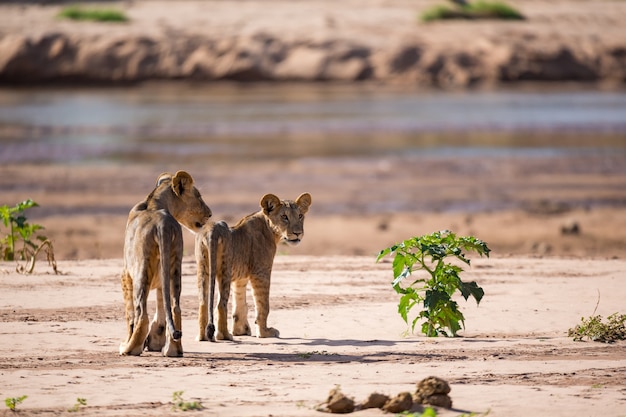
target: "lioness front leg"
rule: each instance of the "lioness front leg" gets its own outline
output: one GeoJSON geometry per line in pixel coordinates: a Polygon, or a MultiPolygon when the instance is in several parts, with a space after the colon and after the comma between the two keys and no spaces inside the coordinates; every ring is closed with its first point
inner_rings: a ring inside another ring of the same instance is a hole
{"type": "MultiPolygon", "coordinates": [[[[232,282],[234,299],[233,302],[233,334],[236,336],[244,335],[251,336],[251,329],[247,318],[248,310],[246,300],[246,288],[248,280],[247,278],[245,279],[240,279],[232,282]]],[[[219,315],[218,320],[219,322],[219,315]]]]}
{"type": "Polygon", "coordinates": [[[165,321],[165,312],[163,306],[163,297],[161,288],[156,288],[156,311],[153,319],[150,325],[148,334],[145,345],[148,351],[161,351],[166,342],[165,321]]]}
{"type": "Polygon", "coordinates": [[[259,278],[258,277],[250,279],[255,306],[256,314],[256,318],[255,322],[256,326],[256,334],[258,338],[275,337],[279,337],[279,331],[276,329],[271,327],[267,327],[267,320],[269,313],[269,299],[270,279],[269,275],[266,277],[259,278]]]}

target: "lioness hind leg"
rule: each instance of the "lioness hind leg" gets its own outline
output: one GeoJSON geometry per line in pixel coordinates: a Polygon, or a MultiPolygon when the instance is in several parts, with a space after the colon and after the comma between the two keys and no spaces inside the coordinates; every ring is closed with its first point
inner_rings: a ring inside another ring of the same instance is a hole
{"type": "Polygon", "coordinates": [[[251,329],[247,319],[248,309],[246,299],[246,290],[248,279],[240,279],[233,282],[233,317],[233,335],[237,336],[244,335],[251,336],[251,329]]]}
{"type": "Polygon", "coordinates": [[[279,331],[276,329],[271,327],[267,327],[267,320],[269,313],[269,291],[270,281],[269,277],[260,279],[254,276],[250,281],[251,281],[252,292],[254,300],[256,313],[256,318],[255,322],[256,326],[256,336],[260,338],[273,337],[279,337],[279,331]]]}
{"type": "Polygon", "coordinates": [[[134,318],[132,326],[132,333],[128,341],[120,344],[120,355],[131,355],[138,356],[144,351],[144,345],[148,331],[149,319],[146,309],[147,305],[146,301],[147,297],[146,291],[142,288],[134,293],[134,318]]]}
{"type": "Polygon", "coordinates": [[[125,314],[127,333],[124,343],[128,343],[131,337],[133,331],[134,323],[133,293],[133,286],[132,279],[130,275],[127,270],[124,270],[121,277],[121,282],[125,305],[125,314]]]}
{"type": "Polygon", "coordinates": [[[156,312],[152,321],[150,324],[149,330],[145,345],[148,351],[159,351],[166,345],[165,318],[165,313],[163,305],[163,296],[161,288],[157,288],[156,293],[157,300],[156,301],[156,312]]]}
{"type": "MultiPolygon", "coordinates": [[[[173,263],[170,274],[171,294],[171,305],[174,324],[176,329],[182,329],[182,316],[180,304],[181,284],[181,270],[180,266],[182,260],[175,260],[173,263]]],[[[182,338],[175,339],[173,335],[166,331],[166,343],[162,350],[163,355],[169,357],[183,357],[182,338]]]]}

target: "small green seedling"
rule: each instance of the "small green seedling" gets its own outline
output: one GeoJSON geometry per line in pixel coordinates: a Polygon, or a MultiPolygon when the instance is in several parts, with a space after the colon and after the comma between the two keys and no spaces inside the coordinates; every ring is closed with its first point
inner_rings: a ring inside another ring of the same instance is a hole
{"type": "Polygon", "coordinates": [[[17,411],[17,406],[23,402],[28,396],[24,395],[19,397],[6,398],[5,401],[6,406],[12,411],[15,412],[17,411]]]}
{"type": "Polygon", "coordinates": [[[308,359],[315,355],[330,356],[334,356],[338,354],[334,353],[331,353],[327,351],[323,350],[325,351],[315,351],[299,353],[296,355],[300,358],[304,359],[308,359]]]}
{"type": "Polygon", "coordinates": [[[6,261],[14,261],[18,262],[16,269],[18,273],[31,273],[34,269],[36,258],[41,250],[45,250],[48,262],[52,267],[55,273],[58,273],[53,250],[52,242],[44,236],[39,234],[38,231],[44,229],[42,225],[29,223],[24,213],[27,210],[34,207],[38,207],[37,203],[29,199],[10,207],[7,205],[0,206],[0,218],[3,224],[6,229],[5,234],[0,240],[0,250],[2,259],[6,261]],[[24,266],[19,262],[27,262],[24,266]]]}
{"type": "Polygon", "coordinates": [[[490,250],[486,243],[472,236],[466,237],[459,237],[447,230],[439,232],[409,239],[382,250],[377,257],[377,262],[389,254],[394,256],[392,264],[393,276],[392,287],[401,296],[397,311],[405,322],[409,323],[409,312],[415,306],[422,302],[423,309],[412,322],[410,331],[414,331],[417,321],[422,320],[421,332],[429,337],[444,336],[455,336],[464,324],[464,316],[458,308],[458,304],[451,298],[458,289],[466,301],[471,295],[479,304],[484,294],[483,289],[474,282],[463,282],[459,276],[463,270],[460,266],[445,262],[446,258],[453,258],[468,266],[470,262],[462,250],[477,252],[481,256],[489,256],[490,250]],[[402,281],[417,270],[427,272],[405,287],[401,285],[402,281]]]}
{"type": "Polygon", "coordinates": [[[68,412],[77,412],[79,411],[81,406],[86,406],[87,404],[87,400],[84,398],[78,398],[77,397],[76,402],[72,408],[68,409],[68,412]]]}
{"type": "Polygon", "coordinates": [[[176,411],[177,410],[183,411],[196,410],[201,410],[204,408],[201,403],[196,401],[190,402],[185,401],[182,396],[185,391],[177,391],[173,393],[173,404],[172,409],[176,411]]]}

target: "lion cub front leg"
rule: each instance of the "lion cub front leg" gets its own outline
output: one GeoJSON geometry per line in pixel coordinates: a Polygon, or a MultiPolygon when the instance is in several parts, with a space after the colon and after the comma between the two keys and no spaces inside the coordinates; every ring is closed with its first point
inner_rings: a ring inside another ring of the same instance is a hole
{"type": "Polygon", "coordinates": [[[251,329],[247,318],[248,310],[246,300],[246,290],[248,279],[244,278],[232,281],[233,289],[233,334],[237,336],[245,335],[250,337],[251,333],[251,329]]]}
{"type": "Polygon", "coordinates": [[[269,273],[268,276],[254,277],[251,280],[251,286],[255,304],[256,316],[255,324],[256,324],[257,337],[261,338],[272,337],[279,337],[279,331],[276,329],[271,327],[267,327],[267,320],[269,313],[269,300],[270,278],[269,273]]]}

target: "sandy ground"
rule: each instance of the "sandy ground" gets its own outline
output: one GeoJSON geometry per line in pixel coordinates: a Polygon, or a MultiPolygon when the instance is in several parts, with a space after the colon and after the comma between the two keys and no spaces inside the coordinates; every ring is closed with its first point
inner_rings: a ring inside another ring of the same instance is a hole
{"type": "MultiPolygon", "coordinates": [[[[87,400],[78,415],[101,416],[172,415],[172,393],[182,390],[184,400],[201,402],[205,411],[187,413],[220,416],[306,416],[323,415],[315,410],[335,384],[359,402],[375,391],[391,395],[414,390],[416,382],[432,374],[450,381],[453,410],[438,409],[439,416],[478,415],[503,416],[623,416],[626,410],[626,341],[610,345],[593,342],[574,342],[565,335],[568,329],[593,312],[600,295],[597,313],[605,316],[623,308],[623,272],[626,268],[625,260],[607,260],[517,257],[474,258],[472,269],[465,270],[467,280],[476,280],[487,293],[479,307],[472,302],[459,301],[467,322],[461,338],[427,338],[417,335],[402,336],[407,327],[396,312],[397,297],[390,287],[390,262],[375,264],[370,257],[277,256],[273,278],[271,324],[281,331],[281,339],[236,338],[234,342],[195,342],[197,301],[194,263],[188,257],[183,264],[183,358],[164,358],[153,352],[137,357],[120,357],[116,350],[124,334],[123,307],[118,275],[121,268],[121,260],[62,261],[59,265],[62,275],[50,275],[44,268],[31,277],[11,273],[11,265],[0,263],[0,333],[4,342],[0,348],[0,395],[4,398],[29,396],[18,408],[20,415],[67,415],[79,397],[87,400]]],[[[355,412],[362,417],[384,415],[379,409],[355,412]]]]}
{"type": "MultiPolygon", "coordinates": [[[[416,382],[433,374],[451,382],[454,410],[438,410],[439,415],[486,414],[497,416],[626,416],[626,344],[577,343],[566,337],[567,329],[593,313],[600,293],[598,314],[624,313],[626,156],[619,150],[589,155],[575,152],[524,159],[513,154],[496,157],[432,157],[308,158],[286,161],[267,160],[225,164],[189,161],[175,155],[166,164],[1,164],[0,169],[0,205],[32,198],[42,206],[29,212],[29,219],[46,227],[45,234],[53,240],[61,274],[55,277],[41,260],[31,276],[16,275],[13,264],[0,262],[0,398],[29,396],[18,408],[21,415],[66,415],[80,397],[88,401],[79,414],[94,416],[153,416],[176,414],[171,409],[172,393],[181,390],[186,400],[203,402],[205,416],[311,416],[335,384],[359,402],[374,390],[388,394],[414,390],[416,382]],[[237,338],[234,343],[195,343],[197,299],[191,235],[186,233],[183,298],[185,357],[171,360],[149,352],[138,358],[119,357],[116,350],[124,334],[122,295],[119,282],[124,225],[128,210],[149,192],[160,172],[187,169],[194,177],[216,219],[234,220],[257,209],[260,197],[268,191],[290,199],[307,190],[314,196],[303,243],[297,248],[280,248],[273,278],[271,324],[281,330],[281,339],[237,338]],[[399,240],[445,228],[484,239],[494,251],[491,259],[475,259],[466,279],[477,281],[487,292],[480,307],[461,301],[467,326],[460,339],[429,339],[416,335],[404,337],[405,324],[396,313],[397,298],[390,287],[390,264],[374,264],[375,253],[399,240]],[[578,234],[563,234],[562,228],[578,224],[578,234]]],[[[596,32],[610,40],[623,35],[621,2],[563,2],[523,1],[527,14],[543,18],[540,30],[558,32],[562,36],[596,32]],[[588,18],[593,10],[609,10],[600,18],[588,18]]],[[[373,35],[372,21],[402,30],[414,22],[414,13],[391,10],[385,17],[347,1],[336,13],[351,17],[355,7],[363,12],[352,36],[373,35]]],[[[5,13],[0,19],[5,30],[48,30],[35,24],[54,15],[48,7],[6,6],[32,20],[29,26],[5,13]]],[[[160,20],[159,30],[168,30],[177,19],[165,8],[145,11],[148,3],[128,3],[147,23],[160,20]]],[[[247,18],[250,27],[220,25],[217,16],[197,16],[203,25],[214,22],[213,30],[252,30],[271,19],[247,18]]],[[[466,22],[449,32],[442,24],[422,36],[445,39],[476,29],[466,22]]],[[[294,17],[292,32],[315,30],[327,24],[322,18],[300,26],[294,17]]],[[[356,413],[363,416],[383,415],[378,409],[356,413]]],[[[67,22],[55,22],[52,29],[64,28],[67,22]]],[[[231,10],[237,3],[219,2],[231,10]]],[[[88,32],[94,27],[72,25],[88,32]]]]}

